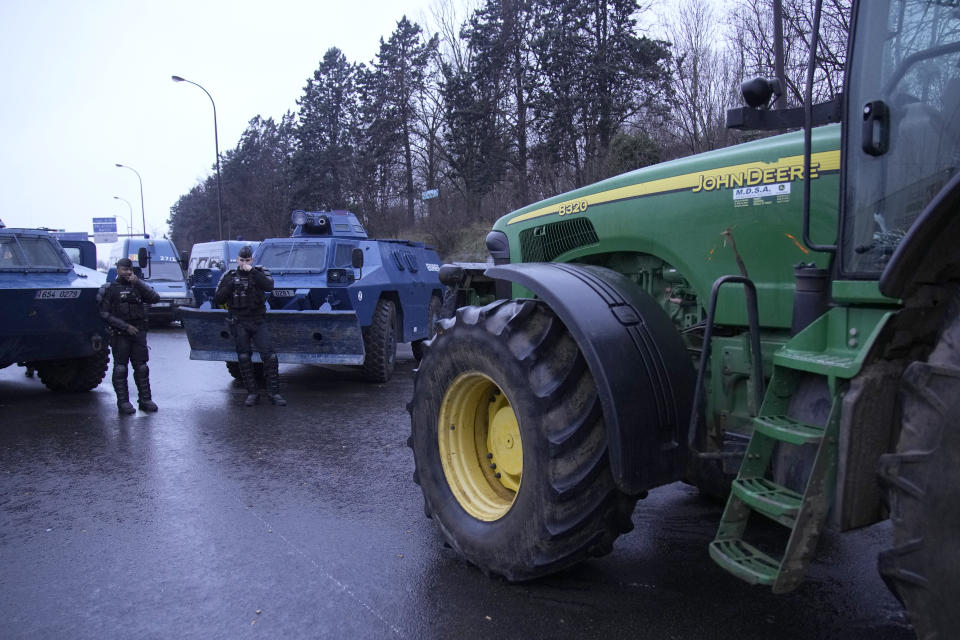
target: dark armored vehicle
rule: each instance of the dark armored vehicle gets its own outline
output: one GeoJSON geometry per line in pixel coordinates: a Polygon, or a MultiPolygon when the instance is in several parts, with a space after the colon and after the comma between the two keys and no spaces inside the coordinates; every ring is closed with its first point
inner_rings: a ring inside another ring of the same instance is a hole
{"type": "MultiPolygon", "coordinates": [[[[5,228],[0,223],[0,369],[15,363],[35,371],[50,390],[71,392],[91,390],[101,382],[107,369],[109,358],[107,330],[98,312],[96,294],[105,280],[104,275],[92,269],[73,263],[55,237],[45,230],[5,228]]],[[[96,247],[88,241],[80,241],[85,251],[96,247]]]]}
{"type": "MultiPolygon", "coordinates": [[[[441,305],[442,287],[438,278],[440,259],[433,249],[421,243],[399,240],[372,240],[354,214],[346,211],[308,212],[297,210],[291,215],[295,228],[291,237],[266,239],[254,251],[254,263],[269,269],[276,285],[268,300],[267,320],[280,363],[360,365],[367,381],[384,382],[392,376],[397,342],[411,342],[415,353],[419,355],[422,341],[429,338],[441,305]]],[[[226,310],[212,309],[207,302],[198,309],[180,311],[191,348],[191,359],[226,361],[229,371],[237,377],[235,345],[226,321],[226,310]]]]}

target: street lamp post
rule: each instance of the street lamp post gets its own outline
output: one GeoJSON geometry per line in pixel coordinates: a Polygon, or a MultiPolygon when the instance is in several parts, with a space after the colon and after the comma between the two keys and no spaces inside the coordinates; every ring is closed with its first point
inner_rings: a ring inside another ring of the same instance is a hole
{"type": "Polygon", "coordinates": [[[210,94],[203,86],[199,84],[176,75],[170,76],[174,82],[186,82],[200,88],[209,98],[213,107],[215,142],[217,181],[218,224],[219,234],[219,239],[223,241],[222,206],[221,177],[220,172],[220,159],[218,139],[218,134],[216,110],[215,102],[210,94]]]}
{"type": "Polygon", "coordinates": [[[129,216],[126,220],[128,223],[128,236],[132,236],[132,206],[129,201],[123,198],[117,196],[113,196],[113,198],[121,201],[127,204],[129,211],[129,216]]]}
{"type": "Polygon", "coordinates": [[[126,168],[134,172],[138,179],[139,184],[140,188],[141,210],[142,218],[142,229],[145,238],[146,236],[145,219],[144,204],[143,189],[142,180],[140,174],[133,168],[129,166],[118,163],[115,163],[117,167],[122,168],[126,168]]]}

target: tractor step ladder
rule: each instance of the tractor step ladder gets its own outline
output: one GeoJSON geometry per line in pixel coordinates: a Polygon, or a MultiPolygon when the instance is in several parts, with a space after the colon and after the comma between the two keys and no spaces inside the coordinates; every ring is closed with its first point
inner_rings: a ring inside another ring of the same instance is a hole
{"type": "MultiPolygon", "coordinates": [[[[806,424],[783,415],[760,415],[754,418],[754,432],[749,443],[737,478],[733,484],[716,537],[709,547],[711,558],[727,571],[752,584],[770,585],[775,593],[788,592],[798,586],[815,551],[819,535],[825,525],[834,490],[837,452],[837,437],[841,394],[835,392],[829,416],[824,426],[806,424]],[[778,484],[768,477],[771,459],[778,444],[795,446],[817,445],[816,456],[803,494],[778,484]],[[757,512],[791,530],[789,539],[780,559],[768,554],[743,540],[751,512],[757,512]]],[[[775,367],[774,376],[779,373],[791,377],[782,367],[775,367]]],[[[786,401],[782,401],[777,408],[785,410],[786,401]]]]}

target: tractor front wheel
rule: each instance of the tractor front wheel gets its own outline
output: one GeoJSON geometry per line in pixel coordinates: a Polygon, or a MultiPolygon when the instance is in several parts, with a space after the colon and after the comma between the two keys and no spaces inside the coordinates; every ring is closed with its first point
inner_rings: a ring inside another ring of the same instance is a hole
{"type": "Polygon", "coordinates": [[[572,335],[546,304],[533,300],[498,301],[482,307],[462,307],[453,318],[441,320],[437,336],[432,340],[416,374],[413,400],[410,404],[412,448],[415,460],[415,480],[423,491],[426,513],[438,524],[449,545],[482,570],[515,581],[530,579],[560,570],[590,556],[606,555],[619,535],[632,529],[631,516],[638,497],[623,494],[614,484],[609,465],[606,430],[594,380],[572,335]]]}

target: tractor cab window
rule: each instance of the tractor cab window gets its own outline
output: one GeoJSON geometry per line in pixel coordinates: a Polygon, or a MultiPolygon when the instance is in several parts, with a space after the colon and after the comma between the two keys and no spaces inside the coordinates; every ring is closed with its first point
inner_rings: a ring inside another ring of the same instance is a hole
{"type": "Polygon", "coordinates": [[[843,272],[850,276],[877,277],[917,216],[960,166],[960,13],[954,0],[887,0],[886,11],[864,12],[855,26],[852,55],[848,64],[846,129],[844,153],[846,158],[845,220],[841,243],[843,272]]]}

